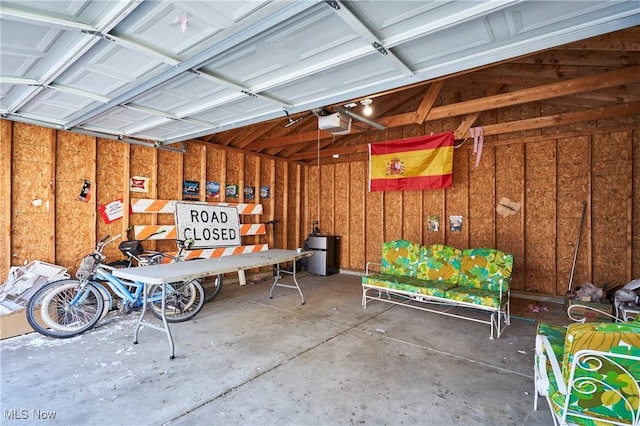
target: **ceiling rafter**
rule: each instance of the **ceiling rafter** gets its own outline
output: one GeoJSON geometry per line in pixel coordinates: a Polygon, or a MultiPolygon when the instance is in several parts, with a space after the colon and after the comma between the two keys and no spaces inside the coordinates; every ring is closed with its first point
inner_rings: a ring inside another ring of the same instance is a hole
{"type": "MultiPolygon", "coordinates": [[[[484,136],[488,136],[513,133],[523,131],[559,126],[586,121],[592,121],[615,117],[640,113],[640,102],[629,104],[614,107],[598,108],[577,112],[557,114],[546,116],[519,120],[490,125],[483,126],[484,136]]],[[[320,152],[321,157],[331,156],[335,154],[350,154],[368,152],[368,144],[363,143],[356,145],[352,145],[347,148],[325,149],[320,152]]],[[[290,159],[293,161],[301,161],[315,158],[319,154],[308,152],[292,155],[290,159]]],[[[469,139],[468,132],[462,136],[469,139]]]]}
{"type": "Polygon", "coordinates": [[[165,146],[193,139],[254,152],[265,152],[281,158],[316,150],[319,133],[321,147],[347,149],[365,140],[380,139],[383,134],[355,121],[350,135],[338,136],[319,131],[308,111],[338,110],[350,102],[358,103],[351,111],[359,115],[359,101],[374,98],[376,114],[371,119],[399,135],[427,133],[435,120],[442,119],[462,135],[470,123],[495,122],[495,108],[521,109],[522,118],[556,111],[575,112],[639,101],[640,81],[627,81],[620,77],[627,70],[638,72],[640,65],[640,11],[635,0],[558,3],[550,15],[546,4],[532,0],[505,0],[471,3],[460,0],[441,2],[348,1],[272,2],[194,2],[141,0],[50,2],[5,1],[0,4],[0,17],[3,33],[0,42],[0,80],[3,88],[1,118],[72,131],[88,131],[165,146]],[[307,136],[292,143],[288,136],[296,132],[307,136]],[[491,95],[491,86],[504,85],[498,94],[491,95]]]}
{"type": "MultiPolygon", "coordinates": [[[[424,119],[428,121],[463,115],[543,100],[605,88],[636,82],[640,82],[640,67],[628,67],[619,70],[611,71],[591,76],[577,78],[572,80],[557,82],[511,92],[499,94],[432,108],[424,119]]],[[[257,141],[251,145],[251,150],[258,150],[293,144],[302,144],[316,139],[316,132],[305,132],[283,137],[257,141]]],[[[396,127],[414,123],[415,117],[415,111],[392,116],[382,117],[377,120],[386,127],[396,127]]],[[[357,129],[352,129],[352,133],[360,133],[357,129]]]]}
{"type": "MultiPolygon", "coordinates": [[[[462,119],[462,121],[458,127],[454,132],[454,136],[457,140],[463,138],[468,131],[478,118],[482,112],[475,112],[467,115],[462,119]]],[[[503,86],[503,84],[494,84],[489,86],[485,92],[485,96],[491,96],[499,93],[503,86]]]]}
{"type": "Polygon", "coordinates": [[[430,85],[426,93],[419,106],[415,112],[414,122],[418,124],[422,124],[434,105],[445,83],[445,80],[437,80],[430,85]]]}

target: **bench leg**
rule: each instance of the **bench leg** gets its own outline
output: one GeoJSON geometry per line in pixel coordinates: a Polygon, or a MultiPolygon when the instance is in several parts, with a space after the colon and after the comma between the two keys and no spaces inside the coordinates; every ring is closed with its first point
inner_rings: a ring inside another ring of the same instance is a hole
{"type": "MultiPolygon", "coordinates": [[[[494,311],[491,315],[491,321],[490,319],[491,325],[491,330],[490,339],[493,340],[494,338],[494,329],[496,321],[496,314],[494,311]]],[[[498,323],[497,327],[499,328],[499,323],[500,317],[498,314],[498,323]]]]}

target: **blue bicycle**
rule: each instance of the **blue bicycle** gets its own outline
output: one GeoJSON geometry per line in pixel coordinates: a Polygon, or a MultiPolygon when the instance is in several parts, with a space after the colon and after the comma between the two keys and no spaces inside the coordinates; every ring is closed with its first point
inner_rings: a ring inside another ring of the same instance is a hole
{"type": "MultiPolygon", "coordinates": [[[[46,336],[57,338],[66,338],[78,335],[90,329],[107,315],[114,306],[114,294],[119,300],[117,306],[127,313],[142,307],[144,300],[143,283],[119,279],[112,274],[114,267],[105,263],[104,247],[120,238],[120,234],[110,240],[108,234],[98,242],[93,252],[84,257],[74,279],[65,279],[49,283],[36,291],[29,301],[26,308],[27,320],[34,330],[46,336]]],[[[182,322],[192,318],[203,308],[205,297],[204,289],[198,279],[166,285],[165,315],[168,322],[182,322]]],[[[155,317],[162,318],[162,286],[155,285],[147,287],[147,306],[155,317]]],[[[178,243],[181,251],[187,247],[183,241],[178,243]]]]}

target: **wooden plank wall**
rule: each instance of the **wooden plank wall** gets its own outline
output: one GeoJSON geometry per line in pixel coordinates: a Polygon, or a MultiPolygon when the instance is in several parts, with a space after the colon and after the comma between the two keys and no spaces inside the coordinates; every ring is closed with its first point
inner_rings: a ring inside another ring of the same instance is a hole
{"type": "MultiPolygon", "coordinates": [[[[623,284],[640,275],[640,196],[640,117],[629,117],[550,129],[512,134],[499,137],[487,137],[478,168],[469,140],[454,152],[454,186],[443,191],[367,192],[368,166],[366,161],[300,164],[194,142],[186,144],[186,154],[149,148],[0,120],[1,149],[0,200],[3,209],[0,218],[2,262],[0,272],[5,277],[10,266],[37,259],[60,264],[74,271],[76,260],[94,246],[96,239],[105,234],[125,233],[131,224],[173,224],[173,215],[133,215],[107,225],[97,213],[98,206],[120,197],[129,202],[128,177],[145,176],[151,179],[150,193],[135,193],[136,198],[181,199],[183,179],[196,180],[201,184],[200,200],[206,200],[205,181],[219,181],[222,189],[219,201],[225,201],[224,188],[226,183],[255,186],[255,202],[263,204],[263,216],[247,220],[281,220],[264,235],[250,238],[273,247],[295,248],[301,246],[316,219],[323,233],[341,236],[340,268],[362,272],[367,261],[379,261],[380,246],[384,240],[404,238],[428,244],[444,243],[459,247],[496,247],[515,255],[513,289],[544,295],[564,295],[568,285],[583,203],[588,203],[575,271],[574,286],[588,281],[598,285],[623,284]],[[523,204],[519,213],[505,218],[495,213],[496,204],[503,196],[523,204]],[[92,194],[87,203],[76,200],[85,179],[92,181],[92,194]],[[452,232],[449,228],[449,215],[463,215],[462,232],[452,232]],[[429,230],[427,217],[438,214],[441,227],[436,231],[429,230]],[[263,185],[271,187],[271,197],[261,200],[258,188],[263,185]]],[[[396,139],[444,131],[457,127],[454,119],[352,136],[364,143],[396,139]]],[[[531,111],[505,111],[491,115],[493,121],[513,119],[509,114],[527,116],[531,111]]],[[[148,242],[160,250],[174,250],[173,241],[148,242]]],[[[242,189],[237,199],[226,201],[246,201],[242,189]]],[[[119,256],[114,245],[108,254],[119,256]]]]}
{"type": "MultiPolygon", "coordinates": [[[[623,284],[639,276],[640,270],[640,239],[638,231],[640,196],[637,190],[640,164],[640,118],[634,117],[624,123],[624,130],[605,123],[546,136],[533,133],[516,134],[509,138],[486,138],[479,166],[475,166],[476,155],[472,151],[472,140],[454,151],[453,186],[445,190],[392,192],[367,192],[368,166],[366,162],[338,163],[307,166],[310,219],[319,218],[323,233],[341,236],[340,268],[362,271],[367,261],[379,261],[381,242],[401,238],[428,244],[445,243],[459,248],[476,247],[494,247],[514,254],[515,264],[512,284],[514,289],[535,294],[563,296],[567,291],[580,224],[583,202],[587,205],[573,282],[573,287],[590,281],[599,286],[623,284]],[[523,204],[520,211],[513,216],[503,217],[496,213],[496,207],[502,196],[523,204]],[[449,228],[449,215],[463,215],[462,232],[452,232],[449,228]],[[440,215],[440,231],[428,230],[429,215],[440,215]]],[[[404,132],[372,132],[370,142],[415,136],[415,129],[404,132]]],[[[442,129],[433,126],[434,133],[442,129]]]]}
{"type": "MultiPolygon", "coordinates": [[[[123,219],[106,224],[98,213],[99,206],[122,197],[126,206],[131,198],[182,199],[182,184],[184,179],[201,182],[199,200],[262,203],[263,215],[243,217],[241,221],[264,222],[278,218],[276,241],[271,227],[267,227],[267,234],[249,237],[248,243],[265,243],[272,247],[291,248],[300,247],[308,229],[303,216],[305,193],[302,186],[304,168],[268,156],[245,154],[240,151],[196,143],[185,143],[186,153],[155,149],[30,125],[0,120],[1,144],[0,202],[2,206],[0,250],[2,257],[0,276],[6,277],[10,267],[38,260],[59,264],[74,273],[79,259],[93,248],[97,240],[106,234],[126,236],[131,225],[174,224],[173,214],[130,215],[126,208],[123,219]],[[149,193],[129,193],[129,179],[133,176],[150,177],[149,193]],[[207,181],[219,181],[222,189],[219,199],[207,199],[205,187],[207,181]],[[238,184],[240,190],[237,198],[225,199],[224,188],[226,183],[238,184]],[[85,202],[77,200],[85,179],[91,181],[91,197],[85,202]],[[255,200],[244,200],[244,184],[255,187],[255,200]],[[260,199],[259,186],[270,186],[270,198],[260,199]]],[[[146,248],[167,251],[175,251],[175,242],[170,239],[144,242],[146,248]]],[[[106,251],[110,260],[122,257],[114,243],[106,251]]]]}

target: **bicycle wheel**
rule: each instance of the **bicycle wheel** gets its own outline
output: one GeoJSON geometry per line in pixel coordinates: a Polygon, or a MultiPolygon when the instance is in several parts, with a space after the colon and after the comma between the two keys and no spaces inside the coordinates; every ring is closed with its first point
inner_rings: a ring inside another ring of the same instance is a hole
{"type": "Polygon", "coordinates": [[[96,285],[102,295],[103,301],[103,308],[102,313],[99,319],[99,322],[106,317],[108,313],[112,310],[113,306],[113,298],[107,289],[102,285],[96,285]]]}
{"type": "Polygon", "coordinates": [[[66,279],[47,284],[34,293],[27,305],[26,312],[28,321],[35,331],[48,337],[65,338],[76,336],[93,327],[101,318],[104,311],[103,293],[92,282],[81,285],[81,281],[76,279],[66,279]]]}
{"type": "MultiPolygon", "coordinates": [[[[208,303],[214,300],[220,293],[222,289],[223,281],[223,274],[218,274],[220,275],[214,276],[206,277],[200,281],[205,291],[205,296],[204,303],[208,303]]],[[[201,257],[197,257],[186,260],[189,261],[203,259],[205,259],[201,257]]]]}
{"type": "MultiPolygon", "coordinates": [[[[198,280],[192,280],[183,282],[166,284],[166,302],[165,313],[167,321],[172,323],[185,321],[194,317],[202,308],[204,304],[204,289],[198,280]]],[[[149,290],[149,296],[148,305],[153,315],[158,318],[162,318],[162,299],[162,288],[158,285],[152,285],[149,290]]]]}
{"type": "Polygon", "coordinates": [[[204,278],[202,283],[205,293],[205,297],[204,302],[208,303],[214,300],[220,293],[222,289],[223,281],[223,276],[224,275],[220,274],[216,276],[208,277],[204,278]]]}

